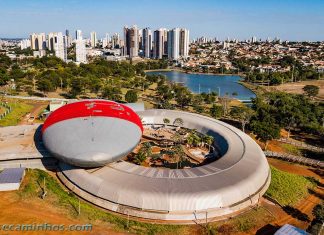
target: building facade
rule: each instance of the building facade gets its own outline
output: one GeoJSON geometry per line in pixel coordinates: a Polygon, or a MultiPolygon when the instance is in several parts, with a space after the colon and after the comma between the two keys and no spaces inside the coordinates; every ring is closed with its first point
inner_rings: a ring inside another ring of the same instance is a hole
{"type": "Polygon", "coordinates": [[[83,39],[81,34],[80,32],[79,38],[75,40],[76,46],[76,62],[79,63],[87,63],[87,60],[86,53],[87,55],[85,42],[83,39]]]}
{"type": "Polygon", "coordinates": [[[97,41],[97,37],[96,32],[91,32],[90,35],[90,44],[92,48],[96,47],[97,41]]]}
{"type": "Polygon", "coordinates": [[[179,58],[180,54],[180,29],[178,28],[174,28],[168,32],[168,39],[167,37],[168,43],[168,58],[171,60],[176,60],[179,58]]]}
{"type": "Polygon", "coordinates": [[[138,57],[139,45],[139,40],[138,29],[136,25],[132,26],[134,27],[128,28],[126,25],[124,28],[124,43],[123,52],[124,56],[128,56],[129,58],[138,57]]]}
{"type": "Polygon", "coordinates": [[[190,45],[189,38],[189,30],[185,29],[180,29],[180,33],[179,52],[180,56],[184,57],[185,58],[189,56],[189,43],[190,45]]]}
{"type": "Polygon", "coordinates": [[[152,32],[149,28],[145,28],[144,30],[143,28],[143,56],[146,58],[151,58],[152,56],[153,41],[152,32]]]}
{"type": "Polygon", "coordinates": [[[39,34],[34,33],[30,35],[31,47],[32,50],[45,50],[46,48],[46,37],[45,33],[37,33],[39,34]]]}

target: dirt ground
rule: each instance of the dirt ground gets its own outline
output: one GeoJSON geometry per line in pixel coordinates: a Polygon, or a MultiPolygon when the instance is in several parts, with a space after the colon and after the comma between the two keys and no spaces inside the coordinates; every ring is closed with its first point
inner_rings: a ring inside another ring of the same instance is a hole
{"type": "Polygon", "coordinates": [[[324,80],[313,80],[311,81],[305,81],[292,83],[288,83],[277,86],[270,86],[269,89],[273,90],[284,91],[289,93],[298,94],[303,94],[303,87],[306,85],[314,85],[319,86],[320,89],[317,98],[321,100],[324,100],[324,80]]]}
{"type": "Polygon", "coordinates": [[[288,213],[282,209],[278,206],[266,200],[262,201],[261,205],[271,212],[275,216],[276,220],[249,234],[258,234],[263,235],[272,234],[280,227],[286,224],[289,224],[306,230],[313,218],[312,211],[315,206],[320,203],[320,202],[324,196],[323,179],[323,171],[319,171],[315,169],[300,165],[288,163],[279,160],[273,159],[268,158],[269,164],[283,171],[305,176],[309,177],[313,177],[319,180],[320,184],[304,199],[299,202],[294,208],[294,213],[288,213]]]}
{"type": "Polygon", "coordinates": [[[31,111],[29,116],[25,116],[20,122],[18,125],[34,124],[32,123],[34,122],[29,122],[29,117],[30,117],[34,116],[33,117],[37,118],[38,116],[48,105],[47,103],[34,103],[30,105],[33,105],[33,109],[31,111]]]}
{"type": "MultiPolygon", "coordinates": [[[[1,225],[6,224],[43,224],[45,223],[54,225],[60,225],[62,224],[66,226],[73,225],[83,225],[88,224],[84,221],[81,221],[77,219],[72,219],[65,215],[62,210],[46,202],[39,198],[31,199],[27,201],[22,199],[18,196],[16,192],[0,192],[0,235],[6,234],[11,235],[18,234],[22,234],[22,232],[18,232],[10,231],[6,232],[1,230],[1,225]]],[[[93,228],[91,232],[83,231],[71,231],[61,232],[49,231],[36,232],[29,231],[24,233],[29,234],[88,234],[96,234],[101,235],[107,234],[111,235],[120,234],[125,234],[116,232],[108,224],[104,224],[100,225],[93,224],[93,228]]]]}

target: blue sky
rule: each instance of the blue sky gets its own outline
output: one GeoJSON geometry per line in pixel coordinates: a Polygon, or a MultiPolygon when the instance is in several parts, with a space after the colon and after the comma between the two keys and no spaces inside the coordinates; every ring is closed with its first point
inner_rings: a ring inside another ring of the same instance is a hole
{"type": "Polygon", "coordinates": [[[123,26],[137,24],[140,28],[149,27],[153,29],[161,27],[171,28],[176,27],[185,27],[189,29],[191,39],[200,36],[216,37],[220,39],[231,38],[246,39],[254,35],[258,38],[264,38],[277,36],[285,40],[324,40],[324,0],[244,0],[150,0],[87,0],[0,0],[0,37],[27,37],[32,32],[51,32],[69,30],[74,34],[75,29],[81,29],[87,38],[90,31],[96,31],[100,38],[106,33],[121,32],[123,26]]]}

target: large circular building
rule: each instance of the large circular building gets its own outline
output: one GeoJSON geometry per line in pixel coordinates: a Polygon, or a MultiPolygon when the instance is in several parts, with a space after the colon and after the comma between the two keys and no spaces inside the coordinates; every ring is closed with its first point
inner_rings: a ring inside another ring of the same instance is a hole
{"type": "Polygon", "coordinates": [[[42,128],[42,136],[45,147],[55,156],[61,160],[72,165],[88,168],[102,166],[108,163],[116,161],[131,152],[138,144],[142,135],[143,127],[140,119],[136,113],[130,108],[124,105],[115,102],[102,100],[86,100],[65,105],[52,113],[46,120],[42,128]]]}
{"type": "Polygon", "coordinates": [[[196,220],[211,218],[224,218],[240,212],[256,204],[268,188],[270,181],[270,170],[266,159],[260,147],[246,134],[232,126],[220,121],[200,115],[186,112],[169,110],[148,110],[135,113],[131,109],[115,103],[100,101],[86,101],[65,106],[54,116],[55,112],[48,118],[43,127],[43,137],[46,147],[61,160],[59,177],[65,185],[81,197],[101,207],[123,214],[143,218],[192,223],[196,220]],[[171,121],[181,117],[183,121],[183,126],[188,129],[194,129],[203,134],[207,134],[214,137],[213,147],[218,150],[221,155],[219,159],[208,164],[193,168],[181,169],[154,168],[137,165],[120,159],[132,150],[138,143],[143,130],[142,125],[163,125],[165,117],[171,121]],[[95,166],[103,166],[95,169],[85,169],[74,166],[90,167],[95,166]],[[71,113],[71,118],[63,118],[66,112],[71,113]],[[98,135],[93,130],[93,123],[97,127],[98,135]],[[112,107],[102,110],[106,104],[112,107]],[[74,130],[77,135],[69,136],[74,130]],[[88,112],[89,105],[92,111],[88,112]],[[76,113],[83,115],[79,117],[76,113]],[[96,147],[92,146],[93,141],[96,147]],[[120,112],[121,116],[116,115],[120,112]]]}

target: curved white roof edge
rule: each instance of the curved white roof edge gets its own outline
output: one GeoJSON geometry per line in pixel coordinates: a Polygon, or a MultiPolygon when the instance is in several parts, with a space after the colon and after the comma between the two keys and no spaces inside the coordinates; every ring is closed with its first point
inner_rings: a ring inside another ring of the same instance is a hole
{"type": "Polygon", "coordinates": [[[61,176],[81,194],[87,194],[96,205],[98,199],[115,206],[102,206],[108,209],[123,213],[121,207],[131,211],[136,216],[153,219],[182,220],[192,220],[195,213],[208,211],[208,217],[223,216],[243,209],[256,203],[268,187],[270,180],[270,172],[268,163],[260,147],[247,135],[238,129],[223,122],[204,116],[181,111],[165,110],[146,110],[137,114],[142,117],[144,124],[162,124],[165,117],[172,121],[176,118],[183,118],[185,128],[195,129],[199,132],[215,136],[215,145],[221,149],[223,156],[218,160],[204,166],[188,169],[181,169],[175,170],[169,169],[147,168],[122,161],[113,163],[95,171],[91,172],[61,164],[62,172],[61,176]]]}

